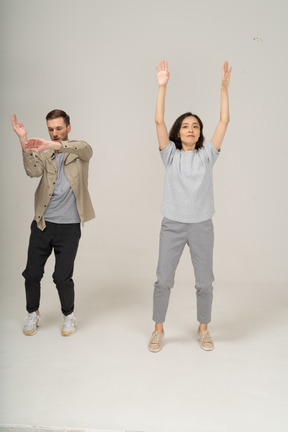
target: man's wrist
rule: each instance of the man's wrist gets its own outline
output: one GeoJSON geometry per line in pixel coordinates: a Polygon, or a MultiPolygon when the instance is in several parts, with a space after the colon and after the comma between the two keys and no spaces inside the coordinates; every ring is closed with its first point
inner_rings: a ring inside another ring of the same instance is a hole
{"type": "Polygon", "coordinates": [[[27,140],[27,135],[24,137],[19,137],[19,141],[22,147],[25,145],[28,139],[27,140]]]}
{"type": "Polygon", "coordinates": [[[59,151],[62,147],[62,146],[61,142],[55,141],[51,141],[51,149],[56,150],[54,151],[59,151]]]}

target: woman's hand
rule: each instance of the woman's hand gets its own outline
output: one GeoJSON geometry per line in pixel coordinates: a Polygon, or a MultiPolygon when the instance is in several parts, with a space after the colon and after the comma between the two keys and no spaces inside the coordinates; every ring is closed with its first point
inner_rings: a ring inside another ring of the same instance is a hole
{"type": "Polygon", "coordinates": [[[223,141],[230,119],[229,110],[229,104],[228,89],[232,70],[231,66],[229,70],[229,63],[225,60],[222,67],[222,74],[221,95],[220,118],[219,122],[212,138],[212,142],[216,149],[219,151],[223,141]]]}
{"type": "Polygon", "coordinates": [[[169,78],[169,74],[167,62],[168,61],[162,60],[159,63],[159,70],[156,66],[158,84],[159,86],[157,99],[156,106],[155,120],[158,140],[159,146],[162,151],[169,143],[169,138],[167,128],[164,121],[165,105],[165,101],[167,85],[169,78]]]}
{"type": "Polygon", "coordinates": [[[167,61],[163,60],[162,59],[159,63],[159,70],[157,66],[156,65],[157,77],[159,87],[164,87],[167,85],[169,78],[170,73],[168,70],[168,66],[167,61]]]}
{"type": "Polygon", "coordinates": [[[230,83],[230,79],[232,70],[232,68],[231,66],[229,70],[229,63],[225,60],[222,67],[222,87],[228,89],[230,83]]]}

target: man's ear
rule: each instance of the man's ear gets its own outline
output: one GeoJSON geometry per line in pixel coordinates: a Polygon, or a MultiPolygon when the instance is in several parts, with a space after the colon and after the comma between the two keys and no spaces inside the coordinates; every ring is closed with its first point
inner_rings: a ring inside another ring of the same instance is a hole
{"type": "Polygon", "coordinates": [[[67,130],[68,133],[72,132],[71,131],[71,125],[68,125],[67,130]]]}

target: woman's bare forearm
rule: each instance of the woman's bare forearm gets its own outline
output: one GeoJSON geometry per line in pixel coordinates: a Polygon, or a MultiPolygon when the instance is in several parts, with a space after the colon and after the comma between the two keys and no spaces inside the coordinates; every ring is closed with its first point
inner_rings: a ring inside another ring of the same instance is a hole
{"type": "Polygon", "coordinates": [[[167,86],[159,86],[158,94],[157,98],[156,107],[155,120],[156,124],[159,124],[164,123],[165,110],[165,106],[166,92],[167,86]]]}

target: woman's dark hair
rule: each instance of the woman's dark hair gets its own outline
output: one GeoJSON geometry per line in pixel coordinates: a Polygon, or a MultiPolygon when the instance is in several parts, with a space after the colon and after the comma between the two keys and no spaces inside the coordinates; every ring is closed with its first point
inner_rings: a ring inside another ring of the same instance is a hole
{"type": "Polygon", "coordinates": [[[188,112],[184,114],[183,114],[177,118],[170,130],[169,135],[169,140],[174,142],[176,147],[180,150],[182,149],[182,144],[179,135],[179,133],[183,120],[188,117],[192,116],[196,118],[199,124],[200,128],[200,136],[196,144],[195,149],[196,150],[200,149],[203,145],[204,141],[203,128],[203,124],[200,118],[196,115],[191,113],[192,112],[188,112]]]}
{"type": "Polygon", "coordinates": [[[46,121],[48,120],[57,118],[62,117],[64,120],[66,126],[69,126],[70,124],[70,118],[68,114],[64,111],[59,109],[54,109],[48,113],[46,117],[46,121]]]}

